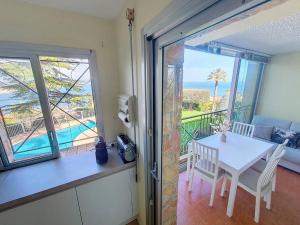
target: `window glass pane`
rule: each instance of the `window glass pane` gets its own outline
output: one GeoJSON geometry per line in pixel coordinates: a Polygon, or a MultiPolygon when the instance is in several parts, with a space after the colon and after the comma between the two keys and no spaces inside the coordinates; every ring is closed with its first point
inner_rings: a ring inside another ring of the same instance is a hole
{"type": "Polygon", "coordinates": [[[220,121],[224,119],[228,111],[231,85],[235,62],[235,58],[219,54],[215,54],[210,52],[188,46],[185,42],[185,45],[183,57],[183,92],[181,130],[181,155],[187,154],[188,146],[192,139],[200,139],[213,134],[213,130],[210,125],[215,121],[220,121]]]}
{"type": "Polygon", "coordinates": [[[48,92],[49,100],[51,105],[54,124],[59,145],[60,150],[65,154],[77,152],[77,151],[88,150],[94,146],[97,135],[96,121],[95,114],[93,97],[88,59],[65,58],[59,57],[48,57],[44,56],[40,58],[42,70],[48,92]]]}
{"type": "Polygon", "coordinates": [[[14,162],[18,161],[43,155],[48,155],[52,154],[49,138],[46,130],[36,85],[33,75],[31,64],[29,59],[11,58],[0,58],[0,134],[9,162],[14,162]]]}
{"type": "Polygon", "coordinates": [[[238,76],[234,105],[233,120],[246,123],[251,123],[252,116],[256,101],[257,92],[263,64],[259,62],[251,61],[242,59],[240,64],[240,68],[238,76]]]}

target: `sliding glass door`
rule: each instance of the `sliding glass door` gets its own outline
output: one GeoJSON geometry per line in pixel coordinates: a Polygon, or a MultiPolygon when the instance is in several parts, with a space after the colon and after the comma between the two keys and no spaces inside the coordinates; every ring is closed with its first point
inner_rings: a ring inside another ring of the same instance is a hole
{"type": "MultiPolygon", "coordinates": [[[[261,75],[263,70],[263,66],[268,60],[267,56],[245,49],[222,43],[216,40],[205,42],[202,35],[196,35],[164,44],[163,36],[155,42],[155,61],[154,86],[155,118],[156,122],[155,127],[156,140],[154,153],[151,157],[155,159],[151,173],[155,181],[153,185],[159,193],[163,193],[161,198],[156,199],[156,206],[162,208],[155,215],[163,224],[175,219],[170,216],[170,212],[176,215],[176,206],[175,201],[170,204],[166,199],[175,199],[178,188],[179,167],[190,169],[191,144],[193,140],[198,140],[215,134],[212,124],[220,124],[227,118],[246,123],[251,123],[255,108],[261,75]]],[[[186,203],[179,199],[178,203],[180,207],[186,203]]],[[[183,180],[190,179],[184,176],[183,180]]]]}
{"type": "MultiPolygon", "coordinates": [[[[194,11],[196,7],[202,5],[195,1],[191,1],[178,9],[174,14],[170,13],[166,17],[169,24],[156,32],[157,24],[145,28],[144,44],[146,52],[143,56],[145,60],[144,67],[145,78],[146,112],[145,135],[146,141],[144,147],[149,150],[145,156],[147,160],[147,199],[149,203],[148,212],[150,224],[176,224],[176,215],[181,222],[190,221],[190,213],[181,213],[181,209],[189,207],[189,203],[183,198],[188,190],[187,174],[179,174],[181,169],[190,169],[190,155],[188,146],[193,139],[199,139],[213,134],[212,124],[221,123],[228,116],[234,121],[250,122],[255,111],[257,98],[264,64],[269,62],[270,56],[238,45],[238,41],[226,42],[226,34],[230,35],[232,31],[227,29],[228,25],[243,19],[253,14],[246,10],[251,9],[264,1],[205,1],[210,7],[206,5],[199,14],[190,16],[182,11],[190,6],[190,11],[194,11]],[[181,11],[183,16],[178,19],[181,11]]],[[[158,17],[159,21],[164,17],[158,17]]]]}
{"type": "Polygon", "coordinates": [[[255,111],[260,82],[264,66],[263,62],[252,61],[244,59],[241,59],[239,68],[235,82],[236,82],[236,89],[231,91],[235,91],[233,99],[234,99],[232,107],[233,107],[232,113],[232,117],[233,121],[236,121],[246,123],[251,123],[252,118],[255,111]]]}

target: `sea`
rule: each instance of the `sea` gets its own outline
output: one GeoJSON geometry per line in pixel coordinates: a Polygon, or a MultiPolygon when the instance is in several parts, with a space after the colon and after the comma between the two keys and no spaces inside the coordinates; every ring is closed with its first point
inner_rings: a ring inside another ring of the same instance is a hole
{"type": "MultiPolygon", "coordinates": [[[[22,98],[14,98],[12,93],[5,91],[1,91],[0,89],[0,108],[7,106],[14,105],[14,104],[18,104],[26,102],[27,101],[22,98]]],[[[88,83],[83,86],[82,87],[82,95],[84,95],[88,93],[92,93],[92,90],[91,85],[92,84],[88,83]]],[[[63,103],[61,103],[60,105],[61,107],[63,103]]],[[[36,98],[38,97],[36,94],[36,98]]],[[[27,91],[30,92],[30,90],[27,91]]],[[[63,91],[66,92],[66,90],[63,91]]],[[[72,93],[72,92],[73,91],[69,92],[72,93]]]]}
{"type": "MultiPolygon", "coordinates": [[[[213,95],[214,87],[214,82],[209,81],[205,81],[203,82],[184,82],[183,85],[183,89],[205,89],[210,91],[211,96],[213,95]]],[[[218,86],[218,96],[224,96],[227,90],[228,91],[229,91],[231,87],[231,83],[229,82],[220,82],[218,86]]]]}
{"type": "MultiPolygon", "coordinates": [[[[214,82],[206,81],[202,82],[184,82],[183,84],[183,88],[186,89],[205,89],[210,91],[210,95],[213,96],[214,86],[214,82]]],[[[2,92],[1,94],[0,92],[0,107],[2,107],[5,105],[10,105],[20,103],[25,101],[23,100],[15,99],[11,97],[11,94],[2,92]]],[[[220,82],[218,88],[218,96],[224,96],[226,92],[226,91],[230,90],[231,84],[230,82],[220,82]]],[[[84,89],[88,92],[91,90],[90,85],[85,85],[84,89]]]]}

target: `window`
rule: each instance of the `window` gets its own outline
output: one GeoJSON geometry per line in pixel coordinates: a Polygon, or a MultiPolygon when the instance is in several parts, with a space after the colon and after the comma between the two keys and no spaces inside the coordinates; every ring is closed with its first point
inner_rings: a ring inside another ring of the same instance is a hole
{"type": "Polygon", "coordinates": [[[236,80],[236,90],[234,94],[233,108],[233,112],[232,119],[235,121],[246,123],[251,123],[252,118],[255,110],[260,82],[263,71],[264,65],[262,62],[246,60],[247,59],[240,59],[239,64],[239,69],[236,80]]]}
{"type": "Polygon", "coordinates": [[[57,51],[41,51],[41,55],[35,48],[34,50],[20,51],[0,51],[0,133],[1,143],[0,150],[2,163],[4,168],[10,168],[22,165],[50,159],[63,155],[72,154],[92,149],[98,136],[103,134],[97,128],[101,121],[97,121],[95,109],[100,106],[95,105],[97,94],[92,87],[92,78],[94,77],[93,82],[97,82],[96,76],[91,75],[96,72],[90,68],[95,68],[93,55],[90,51],[86,51],[67,49],[64,53],[64,49],[57,51]]]}

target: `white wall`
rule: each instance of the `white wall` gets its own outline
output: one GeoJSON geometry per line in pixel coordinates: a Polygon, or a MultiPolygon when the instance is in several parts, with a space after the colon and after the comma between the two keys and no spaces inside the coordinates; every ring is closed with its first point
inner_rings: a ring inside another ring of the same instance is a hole
{"type": "Polygon", "coordinates": [[[97,62],[100,73],[100,84],[103,106],[103,114],[105,133],[108,141],[114,140],[116,135],[120,129],[120,124],[117,119],[117,106],[116,101],[119,90],[118,76],[117,73],[116,44],[114,22],[111,20],[106,20],[53,9],[38,6],[25,3],[21,3],[14,0],[0,0],[0,41],[11,41],[43,44],[67,47],[81,48],[88,49],[92,49],[96,51],[97,62]]]}
{"type": "MultiPolygon", "coordinates": [[[[143,118],[144,113],[143,109],[143,105],[141,105],[142,99],[143,84],[141,78],[142,65],[141,64],[141,32],[142,28],[164,9],[172,0],[154,0],[150,1],[146,0],[127,0],[122,11],[116,21],[116,27],[118,56],[119,62],[118,62],[120,85],[120,93],[131,94],[131,79],[130,66],[129,43],[127,22],[125,16],[126,8],[135,8],[134,39],[134,68],[137,97],[138,117],[138,124],[137,123],[138,137],[137,144],[140,155],[138,163],[139,169],[138,197],[139,209],[139,214],[138,218],[140,225],[144,225],[146,223],[145,194],[144,162],[145,149],[139,148],[144,139],[142,135],[143,131],[138,125],[144,123],[143,118]]],[[[132,129],[126,129],[124,126],[123,130],[133,138],[132,129]]]]}
{"type": "Polygon", "coordinates": [[[259,97],[259,101],[257,110],[257,114],[268,116],[276,118],[290,120],[300,122],[300,103],[299,99],[300,93],[300,52],[295,53],[285,54],[278,55],[273,57],[271,63],[266,66],[264,78],[261,89],[261,94],[259,97]]]}

